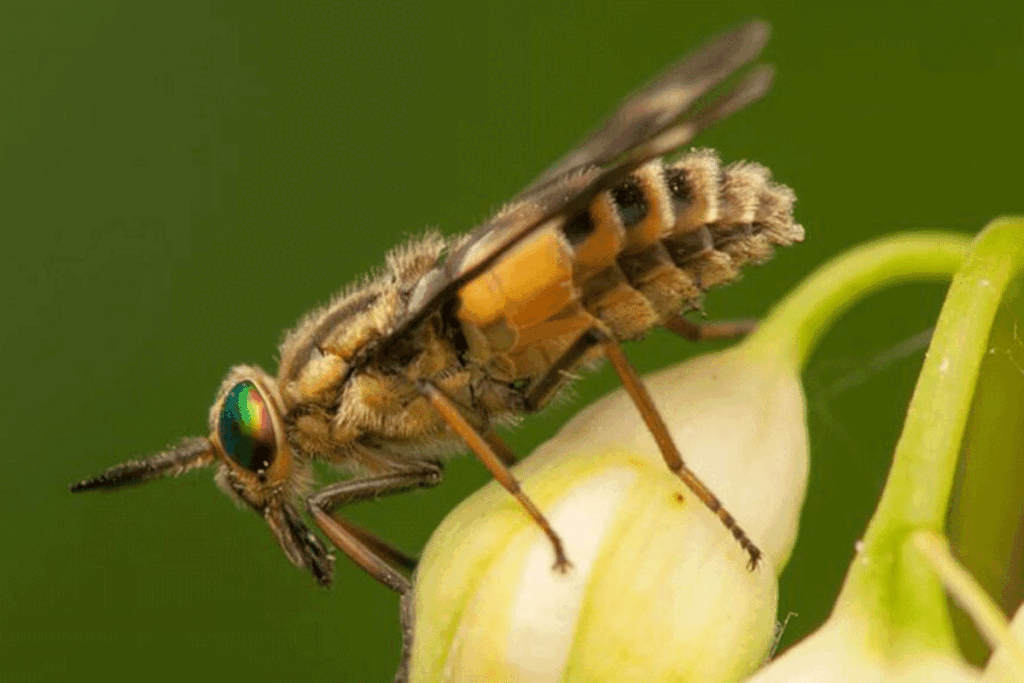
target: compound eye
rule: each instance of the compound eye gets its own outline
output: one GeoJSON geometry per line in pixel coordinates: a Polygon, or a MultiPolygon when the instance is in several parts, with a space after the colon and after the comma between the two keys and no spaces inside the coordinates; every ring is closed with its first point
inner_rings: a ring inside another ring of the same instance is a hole
{"type": "Polygon", "coordinates": [[[237,463],[248,470],[255,472],[265,471],[273,461],[276,453],[276,440],[269,404],[252,381],[242,381],[234,386],[225,398],[218,422],[218,437],[228,456],[237,463]]]}

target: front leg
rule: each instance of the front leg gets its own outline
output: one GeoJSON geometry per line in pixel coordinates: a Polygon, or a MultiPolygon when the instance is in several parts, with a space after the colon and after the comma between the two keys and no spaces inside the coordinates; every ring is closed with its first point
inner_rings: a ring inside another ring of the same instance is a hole
{"type": "Polygon", "coordinates": [[[331,512],[337,507],[378,497],[436,485],[441,480],[442,468],[438,462],[418,462],[406,469],[390,474],[336,482],[311,495],[306,502],[308,512],[326,536],[361,568],[384,585],[401,594],[409,593],[411,586],[403,571],[411,571],[416,563],[382,539],[342,518],[333,516],[331,512]]]}

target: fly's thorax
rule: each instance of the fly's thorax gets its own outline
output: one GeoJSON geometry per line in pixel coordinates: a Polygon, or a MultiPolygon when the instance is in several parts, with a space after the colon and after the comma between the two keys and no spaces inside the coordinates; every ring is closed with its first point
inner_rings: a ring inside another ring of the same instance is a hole
{"type": "Polygon", "coordinates": [[[488,417],[481,415],[471,388],[471,376],[462,363],[458,344],[452,338],[442,313],[438,312],[409,332],[401,342],[367,359],[341,358],[330,347],[315,351],[299,378],[319,377],[326,390],[314,392],[296,390],[310,385],[293,382],[283,387],[290,405],[286,420],[289,430],[289,442],[304,459],[321,458],[355,471],[372,472],[387,466],[382,460],[398,454],[423,450],[433,442],[446,441],[450,437],[445,423],[422,393],[423,382],[430,382],[459,404],[474,421],[483,424],[488,417]],[[323,368],[330,370],[316,375],[323,368]]]}
{"type": "Polygon", "coordinates": [[[441,388],[447,395],[470,411],[474,410],[468,374],[460,357],[460,351],[440,311],[409,333],[403,343],[392,346],[387,352],[373,357],[346,380],[341,393],[335,424],[337,430],[354,429],[377,438],[395,441],[414,441],[419,438],[436,436],[444,431],[443,422],[424,396],[422,390],[423,383],[428,382],[441,388]]]}
{"type": "Polygon", "coordinates": [[[289,443],[284,416],[284,403],[275,379],[258,367],[242,365],[233,367],[222,384],[209,415],[210,437],[220,468],[218,479],[232,495],[261,511],[284,492],[291,493],[296,483],[297,464],[289,443]]]}
{"type": "Polygon", "coordinates": [[[392,251],[387,255],[384,268],[338,294],[331,302],[312,311],[284,336],[279,348],[281,361],[278,380],[288,409],[300,408],[306,404],[327,405],[337,402],[341,386],[352,370],[352,366],[375,342],[388,336],[407,311],[410,293],[437,262],[446,244],[444,239],[436,233],[431,232],[392,251]]]}
{"type": "MultiPolygon", "coordinates": [[[[399,462],[439,454],[436,447],[445,446],[450,450],[453,437],[446,424],[415,384],[402,376],[383,372],[379,368],[369,367],[354,372],[345,382],[338,403],[330,409],[321,406],[309,405],[289,416],[291,428],[289,437],[293,447],[307,459],[323,459],[345,470],[366,474],[393,472],[399,462]]],[[[471,401],[469,372],[457,371],[438,378],[433,383],[458,402],[473,422],[478,414],[471,401]]]]}
{"type": "Polygon", "coordinates": [[[305,459],[317,457],[339,462],[357,460],[364,449],[358,442],[401,431],[397,416],[406,413],[407,404],[416,398],[414,379],[442,371],[438,366],[448,362],[429,352],[420,330],[415,330],[390,347],[396,352],[385,358],[371,352],[375,343],[389,335],[408,310],[411,293],[437,263],[446,241],[433,232],[389,252],[383,269],[342,292],[328,304],[312,311],[286,334],[280,346],[281,363],[277,379],[288,424],[290,442],[305,459]]]}

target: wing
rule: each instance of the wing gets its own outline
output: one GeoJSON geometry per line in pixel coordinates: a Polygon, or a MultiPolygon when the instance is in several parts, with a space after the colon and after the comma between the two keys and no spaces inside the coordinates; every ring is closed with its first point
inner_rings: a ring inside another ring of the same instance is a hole
{"type": "Polygon", "coordinates": [[[464,284],[480,274],[523,238],[552,221],[562,224],[583,211],[597,194],[622,182],[639,167],[690,142],[699,132],[763,96],[771,85],[773,70],[767,66],[757,67],[745,74],[733,87],[703,106],[694,106],[703,96],[758,56],[767,40],[770,29],[765,22],[754,21],[714,38],[677,63],[622,104],[600,129],[586,138],[582,144],[553,165],[500,212],[456,244],[445,260],[424,276],[411,295],[406,315],[389,335],[365,350],[367,355],[386,348],[406,334],[445,303],[464,284]]]}
{"type": "Polygon", "coordinates": [[[754,21],[726,34],[713,38],[704,45],[669,67],[655,79],[626,99],[616,112],[576,148],[554,164],[525,190],[527,194],[555,178],[582,167],[609,164],[618,156],[655,137],[681,118],[696,100],[721,83],[738,69],[756,58],[763,48],[769,36],[769,26],[766,22],[754,21]]]}

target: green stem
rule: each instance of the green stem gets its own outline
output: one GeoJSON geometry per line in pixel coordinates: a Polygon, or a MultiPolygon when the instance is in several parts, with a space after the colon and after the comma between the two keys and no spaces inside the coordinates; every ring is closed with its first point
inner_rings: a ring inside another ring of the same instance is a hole
{"type": "Polygon", "coordinates": [[[920,528],[942,533],[961,443],[982,358],[986,352],[990,330],[1001,299],[1012,279],[1024,268],[1024,218],[1001,218],[990,223],[974,241],[964,264],[953,281],[944,304],[910,406],[883,495],[866,532],[861,552],[851,569],[836,611],[855,605],[860,609],[884,611],[905,637],[947,646],[951,641],[942,588],[918,554],[907,547],[910,532],[920,528]]]}
{"type": "Polygon", "coordinates": [[[757,332],[747,340],[748,348],[787,360],[795,367],[803,367],[818,341],[835,319],[864,297],[890,285],[926,279],[947,279],[961,266],[970,238],[938,232],[918,232],[892,236],[852,249],[822,266],[776,306],[761,323],[757,332]]]}
{"type": "Polygon", "coordinates": [[[976,239],[964,265],[953,281],[940,314],[929,350],[910,404],[885,490],[865,538],[869,546],[897,528],[913,525],[941,531],[944,524],[962,436],[970,408],[975,383],[998,306],[1013,277],[1024,268],[1024,219],[995,219],[976,239]]]}

